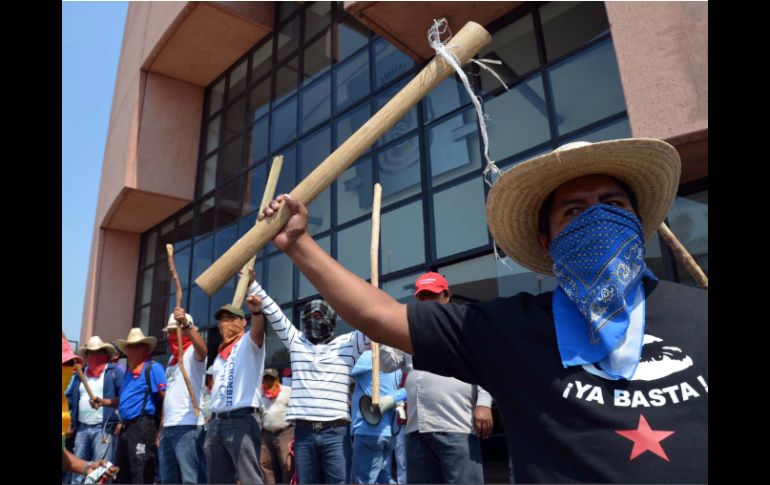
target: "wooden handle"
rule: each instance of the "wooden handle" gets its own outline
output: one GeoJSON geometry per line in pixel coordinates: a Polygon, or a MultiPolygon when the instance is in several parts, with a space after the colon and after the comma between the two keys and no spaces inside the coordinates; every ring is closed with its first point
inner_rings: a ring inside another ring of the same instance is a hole
{"type": "MultiPolygon", "coordinates": [[[[186,320],[181,320],[177,319],[176,331],[178,344],[178,364],[192,402],[194,414],[197,417],[200,413],[194,391],[193,391],[189,377],[184,366],[183,357],[182,335],[181,326],[183,322],[186,324],[186,320]]],[[[182,290],[180,281],[176,271],[173,257],[174,251],[172,244],[167,244],[166,248],[168,256],[168,262],[169,268],[176,285],[176,307],[182,307],[182,290]]]]}
{"type": "MultiPolygon", "coordinates": [[[[382,189],[380,184],[376,183],[374,187],[372,217],[372,228],[370,249],[371,283],[374,287],[379,287],[378,280],[378,265],[379,247],[380,219],[381,199],[382,189]]],[[[379,343],[372,341],[371,345],[372,355],[372,405],[378,408],[380,401],[379,343]]]]}
{"type": "Polygon", "coordinates": [[[673,233],[664,221],[660,226],[658,232],[661,237],[671,249],[679,263],[683,266],[695,281],[697,286],[704,289],[708,289],[708,278],[695,260],[673,233]]]}
{"type": "MultiPolygon", "coordinates": [[[[290,195],[308,205],[385,133],[413,108],[425,95],[442,81],[454,73],[453,68],[440,56],[433,59],[395,96],[328,157],[293,190],[290,195]]],[[[275,215],[258,223],[200,275],[195,280],[199,287],[210,296],[214,295],[247,261],[279,233],[290,217],[290,210],[283,204],[275,215]]],[[[469,22],[447,43],[447,50],[457,56],[460,65],[464,65],[483,47],[491,42],[491,36],[483,27],[474,22],[469,22]]]]}
{"type": "Polygon", "coordinates": [[[96,399],[82,371],[81,365],[76,362],[74,366],[78,376],[80,380],[83,384],[91,400],[96,399]]]}
{"type": "MultiPolygon", "coordinates": [[[[260,205],[258,210],[258,214],[264,209],[273,198],[276,189],[279,176],[283,161],[283,155],[278,155],[274,157],[260,205]]],[[[248,287],[249,280],[248,273],[254,266],[256,258],[256,253],[242,268],[234,296],[231,304],[237,308],[242,307],[248,287]]]]}

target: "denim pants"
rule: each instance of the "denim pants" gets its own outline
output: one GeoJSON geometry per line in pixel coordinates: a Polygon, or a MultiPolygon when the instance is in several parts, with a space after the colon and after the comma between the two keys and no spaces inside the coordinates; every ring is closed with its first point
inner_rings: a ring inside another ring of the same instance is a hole
{"type": "Polygon", "coordinates": [[[395,452],[397,476],[397,483],[402,484],[402,485],[407,483],[407,476],[406,465],[407,461],[406,454],[406,433],[404,429],[401,429],[396,438],[395,448],[395,452]]]}
{"type": "Polygon", "coordinates": [[[295,458],[298,481],[300,484],[341,483],[350,483],[351,446],[349,424],[332,427],[317,431],[306,427],[299,426],[295,427],[295,458]]]}
{"type": "MultiPolygon", "coordinates": [[[[86,425],[81,422],[78,425],[74,443],[74,455],[87,461],[95,461],[102,459],[113,461],[113,436],[111,433],[112,426],[108,426],[105,433],[106,443],[102,443],[102,434],[103,424],[86,425]]],[[[73,474],[70,475],[71,483],[79,484],[83,483],[84,477],[82,474],[73,474]]]]}
{"type": "Polygon", "coordinates": [[[162,428],[159,450],[159,461],[161,484],[183,484],[206,483],[207,478],[202,476],[201,457],[203,450],[203,426],[189,425],[167,426],[162,428]]]}
{"type": "Polygon", "coordinates": [[[260,417],[254,413],[240,416],[227,418],[214,418],[209,423],[204,446],[206,456],[208,472],[208,483],[215,484],[236,483],[236,476],[241,485],[256,484],[263,484],[264,480],[259,461],[261,441],[260,417]]]}
{"type": "Polygon", "coordinates": [[[389,484],[391,476],[390,470],[392,453],[394,449],[396,437],[392,436],[383,436],[355,435],[353,441],[352,464],[352,475],[353,483],[368,484],[378,483],[379,484],[389,484]]]}
{"type": "Polygon", "coordinates": [[[407,467],[407,483],[445,483],[449,484],[464,483],[484,484],[484,480],[480,441],[475,434],[436,432],[427,433],[411,432],[406,435],[407,467]]]}

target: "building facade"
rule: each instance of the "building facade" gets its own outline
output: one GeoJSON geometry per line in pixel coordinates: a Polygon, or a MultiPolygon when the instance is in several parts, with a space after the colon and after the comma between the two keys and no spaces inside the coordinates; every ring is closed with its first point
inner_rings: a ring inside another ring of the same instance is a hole
{"type": "MultiPolygon", "coordinates": [[[[137,2],[129,5],[98,202],[80,341],[97,334],[108,340],[125,337],[132,325],[160,339],[159,354],[167,350],[160,331],[175,304],[175,286],[169,275],[165,244],[173,244],[185,307],[205,333],[211,350],[220,343],[213,312],[233,298],[235,277],[210,299],[193,281],[254,224],[273,155],[285,157],[276,194],[288,192],[416,75],[433,54],[426,40],[433,18],[446,17],[455,33],[470,19],[485,26],[494,39],[477,57],[502,61],[493,67],[508,87],[476,67],[465,68],[488,116],[490,156],[503,169],[574,140],[598,141],[632,136],[660,138],[676,146],[682,156],[683,172],[679,193],[667,222],[703,268],[708,272],[708,124],[707,3],[699,2],[137,2]]],[[[485,218],[486,185],[482,181],[483,157],[475,111],[463,85],[453,76],[436,87],[309,206],[311,234],[332,256],[361,277],[369,278],[372,184],[382,183],[380,286],[396,298],[408,302],[416,275],[431,269],[446,275],[457,301],[471,302],[528,291],[535,293],[554,289],[554,278],[531,273],[510,260],[507,266],[496,262],[485,218]]],[[[318,294],[284,254],[269,245],[257,255],[256,276],[296,323],[302,305],[318,294]]],[[[656,235],[647,244],[648,264],[660,278],[694,284],[656,235]]],[[[267,365],[287,367],[289,355],[270,329],[267,340],[267,365]]],[[[505,460],[501,434],[496,445],[485,445],[485,457],[505,460]]],[[[353,328],[340,321],[338,333],[353,328]]]]}

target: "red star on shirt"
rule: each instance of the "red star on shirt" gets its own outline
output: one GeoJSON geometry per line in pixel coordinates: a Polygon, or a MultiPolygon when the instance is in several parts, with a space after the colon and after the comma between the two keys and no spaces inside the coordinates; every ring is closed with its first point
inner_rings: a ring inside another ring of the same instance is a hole
{"type": "Polygon", "coordinates": [[[668,461],[670,461],[662,447],[660,442],[675,433],[672,431],[658,431],[651,429],[647,421],[644,416],[640,414],[638,428],[633,430],[615,430],[616,433],[634,442],[630,457],[630,461],[647,451],[649,451],[668,461]]]}

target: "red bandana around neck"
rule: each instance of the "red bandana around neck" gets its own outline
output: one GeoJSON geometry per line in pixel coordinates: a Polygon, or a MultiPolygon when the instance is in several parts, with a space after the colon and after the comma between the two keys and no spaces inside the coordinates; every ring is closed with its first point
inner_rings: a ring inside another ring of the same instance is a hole
{"type": "Polygon", "coordinates": [[[263,381],[262,388],[263,392],[265,396],[266,397],[271,400],[273,399],[279,395],[281,390],[281,385],[276,383],[276,385],[272,388],[267,388],[263,381]]]}
{"type": "Polygon", "coordinates": [[[98,378],[102,373],[106,367],[107,361],[107,356],[104,354],[92,354],[87,357],[86,362],[87,362],[86,373],[87,376],[93,378],[98,378]]]}
{"type": "MultiPolygon", "coordinates": [[[[177,364],[178,360],[178,350],[179,346],[176,333],[169,333],[169,345],[172,353],[172,357],[167,365],[172,366],[177,364]]],[[[183,334],[182,341],[182,353],[183,355],[192,344],[191,339],[187,336],[183,334]]]]}
{"type": "Polygon", "coordinates": [[[218,354],[222,359],[227,360],[232,350],[235,345],[245,334],[242,334],[235,337],[232,341],[228,342],[222,342],[218,349],[218,354]]]}

